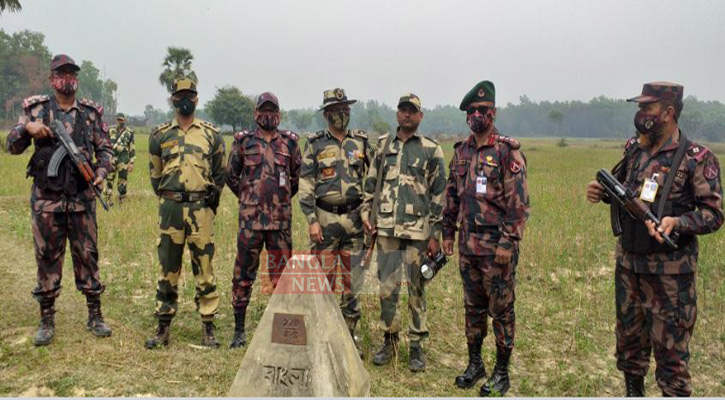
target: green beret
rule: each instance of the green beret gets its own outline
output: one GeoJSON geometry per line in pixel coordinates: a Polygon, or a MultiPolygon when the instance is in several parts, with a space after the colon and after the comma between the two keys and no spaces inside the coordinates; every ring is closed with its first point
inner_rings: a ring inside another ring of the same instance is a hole
{"type": "Polygon", "coordinates": [[[494,107],[495,105],[495,86],[491,81],[485,80],[475,85],[464,97],[460,105],[459,110],[465,111],[471,103],[483,102],[485,106],[494,107]]]}

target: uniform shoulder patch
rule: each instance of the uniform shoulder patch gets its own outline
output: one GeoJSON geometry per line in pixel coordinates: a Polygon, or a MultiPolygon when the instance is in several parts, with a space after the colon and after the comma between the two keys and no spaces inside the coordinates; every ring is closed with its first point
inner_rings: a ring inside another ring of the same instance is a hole
{"type": "Polygon", "coordinates": [[[312,134],[308,137],[308,141],[312,141],[316,140],[320,138],[324,135],[325,131],[323,129],[312,134]]]}
{"type": "Polygon", "coordinates": [[[86,107],[90,108],[98,113],[98,114],[103,115],[103,107],[99,104],[91,100],[83,98],[78,100],[78,103],[86,107]]]}
{"type": "Polygon", "coordinates": [[[24,99],[22,103],[22,108],[27,109],[37,104],[38,104],[50,101],[50,96],[46,95],[36,95],[24,99]]]}
{"type": "Polygon", "coordinates": [[[433,139],[428,136],[424,135],[421,135],[421,137],[425,140],[429,141],[430,142],[435,146],[439,145],[438,144],[437,141],[433,139]]]}
{"type": "Polygon", "coordinates": [[[369,139],[369,135],[365,131],[361,130],[352,130],[351,133],[355,136],[359,137],[365,140],[367,140],[369,139]]]}
{"type": "Polygon", "coordinates": [[[151,130],[151,135],[154,135],[160,132],[162,132],[166,130],[171,126],[171,122],[167,122],[160,124],[153,128],[152,132],[151,130]]]}
{"type": "Polygon", "coordinates": [[[707,147],[698,144],[694,142],[691,142],[689,147],[687,151],[688,155],[695,158],[699,162],[706,158],[706,157],[710,151],[707,147]]]}
{"type": "Polygon", "coordinates": [[[297,141],[299,138],[299,137],[295,132],[287,130],[283,131],[280,131],[281,134],[292,139],[293,140],[297,141]]]}
{"type": "Polygon", "coordinates": [[[246,130],[242,131],[241,131],[234,134],[234,140],[240,140],[244,138],[246,136],[250,135],[250,131],[246,130]]]}
{"type": "Polygon", "coordinates": [[[456,149],[463,144],[464,140],[459,140],[461,141],[456,142],[453,147],[455,148],[453,149],[456,149]]]}
{"type": "Polygon", "coordinates": [[[498,142],[502,142],[507,144],[513,149],[518,149],[522,146],[521,145],[519,141],[511,137],[504,135],[498,135],[497,134],[496,139],[498,142]]]}
{"type": "Polygon", "coordinates": [[[208,128],[217,133],[220,131],[218,127],[212,123],[207,121],[202,120],[201,122],[200,120],[200,124],[205,127],[208,128]]]}

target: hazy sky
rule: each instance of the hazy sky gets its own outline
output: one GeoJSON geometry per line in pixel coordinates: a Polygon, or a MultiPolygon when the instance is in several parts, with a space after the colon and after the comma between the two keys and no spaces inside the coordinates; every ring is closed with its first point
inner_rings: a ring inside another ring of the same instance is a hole
{"type": "Polygon", "coordinates": [[[271,90],[279,96],[282,108],[317,107],[321,102],[323,89],[343,86],[350,97],[394,104],[401,93],[411,91],[421,96],[424,107],[459,103],[464,94],[478,81],[489,78],[496,84],[498,106],[517,101],[523,93],[533,100],[588,100],[599,95],[623,99],[638,93],[645,81],[670,80],[685,85],[685,95],[695,95],[702,100],[725,100],[725,2],[716,0],[636,1],[543,0],[533,1],[439,1],[257,0],[173,0],[21,0],[23,11],[0,15],[0,27],[10,33],[25,29],[43,32],[52,53],[67,53],[79,61],[88,59],[119,84],[119,110],[138,115],[147,104],[165,108],[166,91],[157,81],[167,46],[187,47],[194,53],[202,104],[211,99],[216,88],[232,83],[249,95],[271,90]]]}

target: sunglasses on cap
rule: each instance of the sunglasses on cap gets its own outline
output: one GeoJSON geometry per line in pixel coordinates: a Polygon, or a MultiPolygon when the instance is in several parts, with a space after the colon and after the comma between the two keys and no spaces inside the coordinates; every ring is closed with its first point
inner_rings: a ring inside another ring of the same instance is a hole
{"type": "Polygon", "coordinates": [[[480,114],[484,115],[487,113],[490,108],[491,107],[483,106],[480,106],[476,107],[471,107],[466,110],[467,115],[473,115],[477,110],[480,114]]]}

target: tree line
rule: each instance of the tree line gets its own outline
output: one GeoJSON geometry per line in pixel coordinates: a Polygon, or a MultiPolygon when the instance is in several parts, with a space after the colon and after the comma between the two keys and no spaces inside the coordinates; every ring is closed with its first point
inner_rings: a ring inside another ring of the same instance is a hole
{"type": "MultiPolygon", "coordinates": [[[[633,119],[637,104],[601,96],[588,101],[533,101],[523,94],[517,104],[509,103],[498,108],[496,125],[502,133],[522,137],[550,136],[561,137],[618,138],[630,137],[634,132],[633,119]]],[[[26,30],[9,35],[0,29],[0,119],[10,123],[19,115],[23,98],[33,94],[50,94],[48,65],[52,54],[45,44],[43,33],[26,30]]],[[[217,88],[214,97],[198,106],[196,116],[210,120],[227,132],[253,128],[254,97],[232,84],[217,88]]],[[[725,105],[718,101],[701,101],[690,95],[684,101],[685,106],[679,121],[682,129],[693,139],[712,141],[725,141],[725,105]]],[[[90,60],[82,60],[79,76],[79,97],[88,98],[104,105],[106,118],[110,121],[116,113],[118,86],[113,80],[105,78],[90,60]]],[[[350,127],[374,133],[391,132],[397,125],[394,107],[374,100],[356,102],[352,105],[350,127]]],[[[465,136],[468,132],[464,113],[455,106],[447,105],[424,110],[425,115],[420,131],[436,136],[465,136]]],[[[194,56],[188,48],[168,47],[162,63],[159,81],[170,93],[174,79],[188,76],[198,82],[199,78],[193,68],[194,56]]],[[[328,125],[317,107],[283,110],[281,127],[304,133],[323,129],[328,125]]],[[[162,110],[147,104],[142,115],[130,116],[132,124],[152,126],[170,120],[174,115],[169,102],[162,110]]]]}

